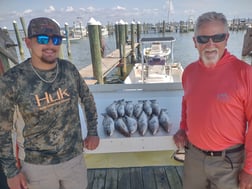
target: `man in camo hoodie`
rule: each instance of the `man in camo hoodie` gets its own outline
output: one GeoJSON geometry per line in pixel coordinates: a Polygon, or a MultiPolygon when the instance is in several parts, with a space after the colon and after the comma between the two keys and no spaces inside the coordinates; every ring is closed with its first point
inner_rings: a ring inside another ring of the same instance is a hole
{"type": "Polygon", "coordinates": [[[73,64],[66,60],[58,59],[62,38],[59,26],[56,21],[45,17],[40,17],[31,20],[28,27],[28,36],[25,40],[27,46],[31,52],[31,57],[6,72],[0,80],[0,142],[1,146],[0,151],[0,157],[8,182],[10,189],[23,189],[27,188],[32,189],[82,189],[87,187],[87,172],[83,156],[83,147],[93,151],[99,144],[99,139],[97,131],[97,111],[93,96],[88,87],[73,64]],[[79,102],[84,107],[87,123],[87,136],[83,142],[78,107],[79,102]],[[20,157],[21,167],[17,166],[15,156],[13,150],[12,134],[13,125],[18,129],[17,141],[20,157]],[[18,118],[14,121],[13,117],[18,118]]]}

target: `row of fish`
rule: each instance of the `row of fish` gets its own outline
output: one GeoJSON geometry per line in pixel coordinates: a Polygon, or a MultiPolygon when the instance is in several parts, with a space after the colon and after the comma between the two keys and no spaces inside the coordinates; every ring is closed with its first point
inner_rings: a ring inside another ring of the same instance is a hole
{"type": "Polygon", "coordinates": [[[160,125],[166,132],[170,132],[172,124],[169,117],[167,110],[163,108],[161,108],[157,100],[138,100],[136,104],[131,101],[126,101],[122,98],[121,100],[115,101],[106,108],[106,113],[102,113],[103,117],[102,126],[103,124],[104,131],[108,136],[112,136],[115,130],[119,131],[122,134],[127,137],[132,135],[138,131],[140,135],[144,136],[148,129],[153,136],[159,131],[160,125]]]}

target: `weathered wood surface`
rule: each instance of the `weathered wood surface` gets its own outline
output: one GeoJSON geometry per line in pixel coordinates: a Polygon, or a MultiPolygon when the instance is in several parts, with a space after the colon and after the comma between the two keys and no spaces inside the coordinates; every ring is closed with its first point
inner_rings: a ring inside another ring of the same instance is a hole
{"type": "Polygon", "coordinates": [[[4,30],[0,28],[0,76],[11,67],[15,64],[19,63],[18,62],[18,57],[16,52],[15,45],[13,41],[10,37],[7,30],[4,30]]]}
{"type": "Polygon", "coordinates": [[[250,54],[249,53],[252,51],[252,28],[247,28],[247,30],[244,36],[244,39],[242,52],[242,56],[246,56],[250,54]]]}
{"type": "Polygon", "coordinates": [[[12,39],[10,37],[7,31],[0,28],[0,53],[2,54],[11,60],[12,62],[17,64],[18,62],[18,58],[15,46],[16,46],[16,45],[12,39]]]}
{"type": "MultiPolygon", "coordinates": [[[[102,70],[103,78],[114,68],[118,65],[120,64],[120,54],[119,49],[116,49],[116,50],[107,55],[106,57],[102,58],[102,70]]],[[[93,68],[92,64],[91,64],[80,70],[79,71],[81,75],[88,85],[89,84],[95,84],[97,81],[93,74],[93,68]]],[[[125,48],[125,55],[126,57],[129,56],[132,50],[130,45],[126,45],[125,48]]],[[[138,45],[138,44],[137,42],[135,45],[135,49],[138,45]]]]}
{"type": "Polygon", "coordinates": [[[143,167],[121,168],[117,168],[95,169],[88,169],[88,179],[89,183],[88,185],[88,189],[182,189],[182,178],[183,166],[155,166],[153,167],[143,167]]]}

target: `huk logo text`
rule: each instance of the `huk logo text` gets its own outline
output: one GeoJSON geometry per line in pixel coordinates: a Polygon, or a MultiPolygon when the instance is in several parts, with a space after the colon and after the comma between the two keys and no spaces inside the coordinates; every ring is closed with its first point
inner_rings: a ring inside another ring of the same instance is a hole
{"type": "Polygon", "coordinates": [[[67,101],[70,100],[70,95],[67,90],[67,89],[62,90],[60,87],[56,92],[55,94],[51,94],[47,92],[44,93],[44,97],[40,97],[37,95],[35,95],[35,98],[39,109],[42,110],[46,109],[54,105],[62,103],[67,101]]]}

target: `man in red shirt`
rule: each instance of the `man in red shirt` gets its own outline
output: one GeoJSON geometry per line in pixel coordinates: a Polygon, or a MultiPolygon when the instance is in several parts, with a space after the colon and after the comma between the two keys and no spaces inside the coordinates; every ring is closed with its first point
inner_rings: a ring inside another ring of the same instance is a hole
{"type": "Polygon", "coordinates": [[[199,60],[192,63],[185,68],[182,79],[184,94],[182,101],[182,113],[181,117],[180,128],[174,136],[174,141],[179,148],[185,147],[186,152],[184,166],[184,172],[183,189],[201,189],[205,188],[216,189],[243,189],[252,188],[252,104],[252,67],[229,53],[226,47],[229,36],[227,19],[222,13],[208,12],[201,15],[197,20],[193,41],[199,53],[199,60]]]}

